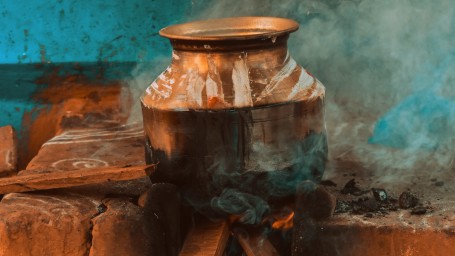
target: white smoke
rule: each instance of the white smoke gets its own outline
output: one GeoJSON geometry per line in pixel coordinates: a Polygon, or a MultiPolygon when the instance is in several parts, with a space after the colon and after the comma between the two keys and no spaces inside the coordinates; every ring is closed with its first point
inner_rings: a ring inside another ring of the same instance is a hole
{"type": "MultiPolygon", "coordinates": [[[[454,74],[446,71],[453,70],[454,64],[445,70],[438,70],[442,61],[448,56],[453,55],[455,38],[455,2],[448,0],[433,1],[425,0],[350,0],[283,0],[279,1],[267,0],[192,0],[192,5],[182,20],[187,21],[220,17],[243,16],[277,16],[290,18],[300,22],[300,29],[291,35],[289,43],[290,53],[297,62],[315,75],[327,88],[326,120],[329,133],[329,144],[332,162],[337,158],[348,158],[360,163],[366,168],[377,170],[378,177],[385,179],[400,179],[413,174],[408,171],[418,166],[422,168],[447,169],[453,165],[453,147],[447,146],[429,150],[418,146],[405,149],[391,149],[385,146],[368,144],[368,139],[372,136],[375,122],[395,106],[412,94],[434,87],[435,75],[440,81],[441,87],[435,93],[443,96],[450,101],[455,100],[454,74]]],[[[168,57],[149,67],[142,66],[135,71],[134,78],[128,83],[134,88],[140,88],[133,97],[137,97],[170,62],[170,52],[168,57]]],[[[402,111],[400,118],[405,120],[421,113],[413,111],[402,111]]],[[[423,116],[417,121],[427,124],[433,120],[423,116]]],[[[138,103],[133,117],[140,120],[138,103]]],[[[405,130],[401,133],[410,133],[415,131],[405,130]]]]}
{"type": "Polygon", "coordinates": [[[434,145],[439,143],[433,135],[427,136],[428,131],[451,135],[449,130],[441,126],[436,131],[432,131],[429,124],[442,118],[441,123],[455,126],[455,119],[448,114],[455,111],[447,110],[455,104],[439,105],[438,109],[433,107],[441,94],[446,101],[455,101],[454,75],[451,71],[455,66],[453,62],[455,35],[453,28],[455,24],[455,2],[448,0],[437,1],[395,0],[374,1],[370,0],[285,0],[281,1],[265,0],[224,0],[218,1],[194,0],[190,19],[201,19],[236,16],[279,16],[297,20],[300,24],[300,29],[291,35],[289,42],[290,53],[300,64],[314,74],[327,88],[326,120],[329,133],[329,145],[332,162],[338,157],[356,161],[368,169],[375,170],[378,177],[383,180],[406,179],[413,175],[412,169],[418,168],[428,168],[447,171],[453,164],[453,156],[454,147],[449,142],[437,147],[425,148],[425,145],[434,145]],[[417,104],[418,111],[411,111],[407,108],[399,109],[389,120],[415,120],[419,124],[412,126],[399,125],[407,129],[397,131],[400,135],[411,141],[412,146],[400,149],[393,149],[380,145],[370,145],[367,140],[373,135],[375,122],[397,105],[423,90],[434,89],[438,86],[438,90],[432,90],[437,96],[426,98],[417,104]],[[448,62],[448,67],[440,68],[443,61],[448,62]]]}

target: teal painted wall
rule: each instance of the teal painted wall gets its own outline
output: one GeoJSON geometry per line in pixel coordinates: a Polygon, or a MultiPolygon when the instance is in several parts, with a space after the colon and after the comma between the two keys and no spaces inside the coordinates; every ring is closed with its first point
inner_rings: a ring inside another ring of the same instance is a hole
{"type": "Polygon", "coordinates": [[[83,68],[84,75],[95,75],[102,68],[105,80],[123,78],[139,62],[153,63],[157,56],[169,55],[170,47],[168,41],[158,36],[159,29],[168,25],[186,21],[191,14],[193,6],[192,1],[180,0],[61,0],[54,1],[42,0],[1,0],[0,8],[0,76],[0,126],[11,124],[21,133],[22,118],[25,113],[45,107],[41,102],[36,102],[32,97],[35,92],[46,85],[37,85],[35,82],[38,77],[42,76],[57,66],[61,68],[61,73],[73,73],[81,71],[72,69],[72,63],[79,63],[83,68]]]}
{"type": "Polygon", "coordinates": [[[61,0],[54,1],[41,0],[1,0],[0,5],[0,27],[2,31],[0,35],[0,64],[26,63],[94,62],[101,61],[113,62],[140,61],[150,61],[158,54],[170,48],[166,40],[159,39],[158,33],[159,29],[170,24],[184,21],[186,16],[191,10],[191,1],[183,0],[61,0]]]}

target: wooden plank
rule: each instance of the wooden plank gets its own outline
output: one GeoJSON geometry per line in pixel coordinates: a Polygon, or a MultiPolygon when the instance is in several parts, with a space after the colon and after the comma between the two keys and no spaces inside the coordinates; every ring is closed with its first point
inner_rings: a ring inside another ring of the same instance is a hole
{"type": "Polygon", "coordinates": [[[195,225],[189,233],[186,238],[182,249],[179,255],[182,256],[222,256],[226,247],[230,234],[229,229],[229,225],[227,221],[213,222],[205,218],[198,220],[195,225]]]}
{"type": "Polygon", "coordinates": [[[279,254],[274,247],[270,242],[263,234],[260,229],[241,227],[233,228],[232,232],[235,238],[237,239],[247,256],[279,256],[279,254]]]}
{"type": "Polygon", "coordinates": [[[155,165],[140,165],[142,166],[119,167],[88,168],[70,171],[32,174],[5,178],[0,179],[0,194],[4,194],[16,192],[21,192],[52,189],[59,188],[63,188],[114,181],[133,180],[149,176],[155,169],[155,165]]]}

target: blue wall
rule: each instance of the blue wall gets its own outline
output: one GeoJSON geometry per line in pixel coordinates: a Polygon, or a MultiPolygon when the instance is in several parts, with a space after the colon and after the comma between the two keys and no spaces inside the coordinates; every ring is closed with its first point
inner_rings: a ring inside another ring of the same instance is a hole
{"type": "Polygon", "coordinates": [[[0,9],[0,76],[0,126],[11,124],[20,132],[23,114],[43,107],[42,103],[34,101],[32,97],[36,91],[45,87],[43,84],[37,85],[35,80],[58,67],[65,73],[77,73],[81,70],[74,70],[71,63],[80,63],[84,74],[94,77],[98,75],[97,71],[102,70],[104,80],[121,78],[127,74],[137,62],[151,62],[159,55],[169,56],[170,43],[158,35],[159,29],[168,25],[186,21],[191,14],[193,6],[192,1],[184,0],[60,0],[53,1],[45,0],[0,0],[0,9]],[[33,65],[38,63],[43,65],[33,65]]]}
{"type": "Polygon", "coordinates": [[[2,31],[0,35],[0,64],[11,63],[40,63],[116,61],[120,62],[133,61],[150,61],[158,54],[166,54],[169,47],[167,40],[160,39],[158,35],[159,29],[170,24],[185,21],[184,17],[191,9],[191,1],[183,0],[61,0],[54,1],[42,0],[1,0],[0,5],[0,27],[2,31]]]}

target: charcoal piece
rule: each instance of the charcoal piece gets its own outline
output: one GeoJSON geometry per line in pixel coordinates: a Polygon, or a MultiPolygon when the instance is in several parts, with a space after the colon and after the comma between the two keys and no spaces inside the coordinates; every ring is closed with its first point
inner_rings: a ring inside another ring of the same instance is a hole
{"type": "Polygon", "coordinates": [[[426,208],[422,206],[418,206],[416,207],[411,210],[411,214],[414,215],[422,215],[426,213],[427,212],[427,208],[426,208]]]}
{"type": "Polygon", "coordinates": [[[364,194],[369,192],[367,191],[365,191],[358,187],[357,182],[354,180],[356,179],[352,179],[348,181],[340,192],[343,194],[351,194],[357,196],[363,195],[364,194]]]}
{"type": "Polygon", "coordinates": [[[373,195],[377,201],[383,202],[387,200],[388,198],[388,196],[385,190],[383,189],[376,188],[372,188],[373,195]]]}
{"type": "Polygon", "coordinates": [[[319,182],[319,184],[325,186],[329,186],[336,187],[337,185],[336,183],[331,180],[323,180],[319,182]]]}
{"type": "Polygon", "coordinates": [[[181,232],[181,217],[180,213],[181,209],[181,203],[180,195],[176,186],[168,183],[154,183],[148,191],[141,195],[138,202],[139,206],[143,207],[145,213],[150,219],[156,218],[158,219],[162,230],[164,231],[164,235],[166,251],[166,255],[178,255],[182,245],[181,232]]]}
{"type": "Polygon", "coordinates": [[[360,202],[360,204],[364,209],[365,212],[376,212],[381,210],[380,208],[380,204],[373,198],[367,198],[369,199],[360,202]]]}
{"type": "Polygon", "coordinates": [[[366,197],[364,198],[359,199],[356,201],[354,201],[352,205],[353,205],[352,213],[357,214],[362,214],[370,212],[376,212],[380,210],[380,206],[378,202],[373,198],[366,197]]]}
{"type": "Polygon", "coordinates": [[[416,206],[419,202],[419,200],[415,195],[408,191],[404,191],[400,196],[398,202],[399,200],[399,204],[400,208],[404,209],[408,209],[416,206]]]}

